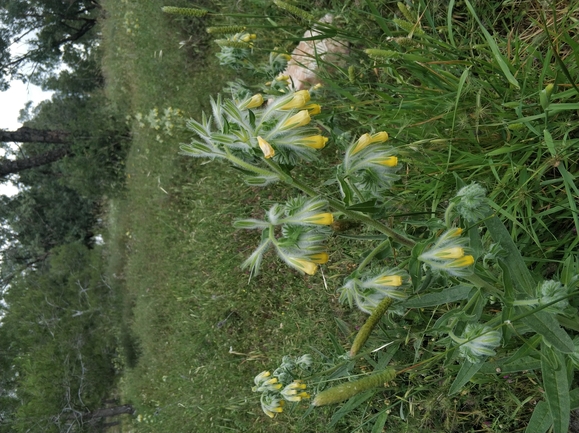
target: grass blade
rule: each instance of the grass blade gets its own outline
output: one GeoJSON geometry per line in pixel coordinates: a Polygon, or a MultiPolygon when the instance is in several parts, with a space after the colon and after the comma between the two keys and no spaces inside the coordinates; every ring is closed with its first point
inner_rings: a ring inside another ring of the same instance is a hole
{"type": "Polygon", "coordinates": [[[471,14],[478,24],[485,37],[486,40],[493,54],[495,59],[506,78],[509,82],[512,85],[519,90],[520,86],[519,83],[510,71],[510,69],[493,38],[483,25],[479,19],[473,7],[469,1],[465,0],[465,3],[471,14]]]}
{"type": "Polygon", "coordinates": [[[485,225],[494,241],[500,245],[506,253],[504,258],[500,258],[509,268],[511,277],[513,281],[515,289],[520,293],[524,293],[533,296],[536,283],[526,265],[516,245],[504,225],[498,217],[494,216],[485,220],[485,225]]]}

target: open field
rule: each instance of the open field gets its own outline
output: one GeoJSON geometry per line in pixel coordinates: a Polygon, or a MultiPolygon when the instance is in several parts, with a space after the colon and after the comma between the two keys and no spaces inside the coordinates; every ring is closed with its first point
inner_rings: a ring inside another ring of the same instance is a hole
{"type": "MultiPolygon", "coordinates": [[[[179,155],[179,144],[190,140],[193,134],[180,128],[186,118],[200,119],[202,110],[210,112],[209,98],[222,91],[227,82],[242,76],[259,90],[250,73],[220,66],[214,54],[218,49],[204,29],[208,26],[243,22],[257,36],[255,55],[264,59],[274,46],[290,49],[309,24],[269,2],[252,1],[242,5],[172,2],[173,6],[203,7],[242,14],[234,19],[216,14],[201,18],[162,14],[163,1],[103,0],[107,16],[102,28],[108,98],[127,113],[134,139],[127,161],[126,191],[121,198],[111,200],[108,212],[109,269],[123,293],[122,357],[124,368],[119,390],[123,402],[135,405],[136,417],[124,420],[123,431],[154,432],[372,432],[391,431],[523,431],[543,394],[538,345],[528,334],[512,340],[528,347],[533,367],[498,375],[488,368],[468,379],[459,392],[448,395],[461,366],[449,351],[443,364],[431,364],[396,378],[388,389],[377,388],[341,404],[313,409],[304,400],[270,420],[260,409],[259,395],[251,391],[254,376],[264,370],[274,370],[284,355],[312,354],[319,371],[341,366],[330,379],[360,375],[392,364],[403,369],[444,351],[443,325],[430,333],[433,323],[457,307],[465,314],[490,323],[500,310],[498,298],[481,289],[479,298],[459,298],[385,316],[367,344],[367,350],[393,342],[388,349],[359,357],[356,363],[343,357],[367,315],[338,301],[342,281],[386,238],[361,224],[353,224],[344,237],[337,230],[329,240],[330,261],[313,276],[301,275],[268,252],[261,273],[253,278],[239,266],[260,242],[257,230],[234,230],[233,221],[239,218],[263,218],[264,209],[298,194],[297,188],[278,183],[262,188],[245,185],[242,175],[227,164],[179,155]]],[[[574,1],[542,10],[539,4],[472,2],[473,10],[461,2],[447,15],[448,6],[419,2],[406,16],[394,1],[295,2],[317,18],[330,11],[339,16],[335,24],[339,36],[350,43],[350,56],[326,78],[316,100],[323,108],[316,125],[330,139],[319,160],[298,166],[291,174],[328,197],[339,197],[333,170],[348,144],[365,132],[388,131],[402,167],[382,210],[363,200],[374,219],[383,221],[417,241],[427,242],[431,233],[442,232],[449,202],[460,186],[476,181],[485,187],[493,209],[522,253],[534,280],[557,279],[569,285],[570,307],[577,309],[577,288],[572,275],[576,274],[579,219],[577,212],[577,87],[569,80],[579,69],[579,46],[573,41],[579,5],[574,1]]],[[[484,230],[473,229],[469,234],[485,284],[502,289],[507,273],[491,256],[493,240],[484,230]]],[[[402,266],[414,260],[409,249],[394,242],[376,253],[376,265],[402,266]]],[[[564,388],[571,409],[577,405],[576,371],[568,366],[570,393],[564,388]]],[[[437,294],[457,285],[456,280],[434,275],[431,289],[437,294]]],[[[572,335],[579,330],[572,317],[561,316],[559,323],[572,335]]],[[[518,348],[504,339],[505,353],[513,354],[518,348]]],[[[460,283],[478,289],[475,281],[460,283]]],[[[320,378],[313,388],[326,385],[320,378]]]]}

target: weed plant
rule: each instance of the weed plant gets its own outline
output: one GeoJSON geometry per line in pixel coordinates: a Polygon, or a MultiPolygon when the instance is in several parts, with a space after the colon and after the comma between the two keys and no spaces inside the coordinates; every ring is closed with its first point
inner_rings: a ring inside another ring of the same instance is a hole
{"type": "MultiPolygon", "coordinates": [[[[537,401],[527,431],[552,427],[554,432],[568,431],[571,407],[577,405],[577,388],[573,387],[579,349],[577,332],[577,235],[561,236],[561,232],[577,233],[576,189],[573,172],[576,164],[574,126],[577,92],[570,70],[576,69],[569,10],[539,6],[528,11],[538,32],[530,42],[517,33],[513,46],[501,44],[487,29],[507,36],[500,22],[483,22],[473,3],[466,1],[436,9],[419,2],[413,10],[401,3],[389,23],[381,17],[375,4],[368,2],[368,12],[387,37],[380,43],[349,29],[317,24],[324,37],[340,37],[352,43],[347,85],[333,76],[322,77],[332,91],[318,100],[327,102],[333,97],[349,103],[347,115],[336,107],[312,127],[314,110],[309,91],[291,92],[288,87],[264,107],[261,95],[212,100],[212,115],[187,122],[194,139],[181,147],[185,155],[226,160],[244,172],[248,185],[264,185],[280,181],[304,195],[270,207],[264,219],[238,219],[235,227],[262,231],[261,243],[242,265],[257,276],[265,253],[270,246],[287,265],[312,276],[329,258],[326,244],[330,233],[324,228],[341,219],[364,224],[368,230],[348,237],[369,238],[370,250],[361,255],[357,268],[343,279],[339,298],[371,315],[356,336],[349,353],[324,354],[319,370],[296,379],[289,356],[273,374],[266,370],[256,376],[254,391],[260,393],[261,408],[271,418],[284,411],[284,403],[308,400],[311,387],[317,395],[312,406],[348,401],[333,417],[333,424],[380,393],[376,388],[402,374],[429,376],[435,370],[443,372],[451,396],[499,374],[539,371],[544,400],[537,401]],[[317,151],[325,148],[327,137],[312,134],[328,131],[341,160],[334,177],[303,182],[295,171],[305,163],[324,164],[317,151]],[[390,312],[378,343],[367,352],[359,353],[386,311],[390,312]],[[360,358],[372,365],[376,374],[357,380],[353,369],[360,358]],[[554,221],[548,218],[553,205],[566,215],[554,221]],[[455,21],[455,12],[466,21],[467,34],[455,21]],[[329,383],[344,376],[350,381],[328,388],[329,383]],[[395,344],[396,350],[384,356],[383,348],[395,344]],[[412,356],[402,346],[414,348],[412,356]],[[533,68],[542,65],[539,75],[533,68]]],[[[221,42],[221,64],[244,65],[257,37],[248,30],[221,42]]],[[[397,401],[380,410],[366,412],[364,421],[380,431],[393,408],[399,408],[402,420],[414,410],[397,401]]],[[[312,13],[277,0],[275,5],[312,24],[312,13]]],[[[411,378],[406,380],[405,398],[417,387],[411,378]]],[[[476,420],[476,427],[490,427],[485,421],[476,420]]],[[[429,386],[420,386],[423,395],[429,386]]]]}
{"type": "MultiPolygon", "coordinates": [[[[152,339],[139,332],[147,362],[131,374],[130,395],[138,399],[159,423],[142,431],[168,430],[189,417],[219,430],[258,431],[418,431],[568,431],[571,410],[579,405],[577,384],[578,350],[577,289],[579,282],[577,196],[577,89],[573,79],[579,66],[574,31],[575,3],[547,6],[537,2],[514,5],[483,2],[416,3],[412,6],[371,1],[321,4],[323,11],[301,3],[264,3],[267,19],[257,7],[227,16],[217,12],[199,13],[212,26],[241,25],[219,47],[243,51],[221,50],[220,62],[270,75],[278,70],[261,67],[253,54],[268,62],[272,52],[285,55],[308,27],[330,10],[340,17],[333,24],[317,25],[323,36],[348,41],[351,50],[344,65],[318,71],[325,86],[316,92],[295,92],[263,82],[237,82],[233,96],[214,97],[207,112],[186,123],[191,137],[181,150],[188,155],[222,160],[238,169],[249,187],[234,194],[222,164],[195,165],[195,180],[184,178],[171,189],[175,214],[149,209],[166,240],[148,245],[151,233],[139,233],[138,249],[165,248],[159,257],[135,257],[132,271],[152,266],[160,273],[152,287],[166,279],[178,303],[187,302],[190,309],[177,308],[171,320],[161,313],[179,304],[150,293],[149,280],[136,292],[135,329],[155,329],[152,339]],[[252,281],[217,308],[218,287],[236,278],[235,261],[243,262],[252,281]],[[231,340],[260,349],[242,351],[230,347],[229,353],[245,360],[240,364],[217,355],[231,340]],[[188,282],[176,280],[166,273],[191,264],[202,271],[188,282]],[[270,425],[250,424],[242,411],[256,415],[251,403],[273,418],[270,425]],[[193,345],[197,365],[160,371],[190,353],[193,345]],[[236,227],[261,231],[261,238],[223,228],[237,216],[236,227]],[[251,382],[247,363],[254,363],[254,401],[240,382],[251,382]],[[261,314],[253,320],[233,302],[244,297],[252,290],[244,306],[261,314]],[[271,251],[290,267],[313,277],[301,277],[277,265],[271,251]],[[218,376],[237,367],[237,377],[227,386],[218,376]],[[364,313],[347,313],[335,304],[337,298],[364,313]],[[238,320],[234,336],[215,332],[238,320]],[[191,381],[198,387],[193,396],[182,394],[191,381]],[[220,232],[203,222],[208,217],[219,221],[220,232]],[[294,305],[310,306],[315,311],[301,315],[294,305]],[[273,188],[271,195],[254,190],[256,184],[273,188]],[[266,107],[257,92],[268,93],[272,100],[266,107]],[[257,199],[265,207],[263,216],[252,204],[257,199]],[[271,291],[281,283],[288,288],[283,294],[271,291]],[[217,394],[229,403],[217,410],[217,394]],[[335,323],[321,322],[339,310],[335,323]],[[183,338],[195,326],[192,344],[183,338]],[[202,238],[206,254],[195,253],[202,238]],[[160,352],[159,338],[170,350],[160,352]],[[189,245],[181,238],[194,232],[189,245]],[[223,247],[233,237],[236,247],[223,247]],[[281,297],[283,307],[271,302],[281,297]]],[[[141,104],[138,113],[152,109],[141,104]]]]}

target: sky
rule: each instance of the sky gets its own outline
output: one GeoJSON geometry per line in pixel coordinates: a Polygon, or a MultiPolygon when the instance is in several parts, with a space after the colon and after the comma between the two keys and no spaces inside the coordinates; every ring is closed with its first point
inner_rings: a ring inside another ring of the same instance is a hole
{"type": "MultiPolygon", "coordinates": [[[[12,81],[9,90],[0,93],[0,128],[7,130],[14,130],[22,126],[18,121],[20,110],[24,108],[25,104],[29,101],[33,101],[34,106],[43,100],[50,98],[51,92],[43,92],[40,87],[30,84],[25,84],[20,81],[12,81]]],[[[0,195],[11,195],[16,193],[17,189],[10,183],[0,183],[0,195]]]]}

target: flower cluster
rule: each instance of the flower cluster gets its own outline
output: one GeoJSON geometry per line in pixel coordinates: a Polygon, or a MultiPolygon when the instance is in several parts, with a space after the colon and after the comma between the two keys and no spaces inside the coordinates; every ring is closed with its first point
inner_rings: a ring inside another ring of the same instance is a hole
{"type": "Polygon", "coordinates": [[[313,362],[311,355],[305,354],[300,357],[295,358],[290,356],[284,356],[282,360],[282,364],[274,371],[273,375],[268,371],[264,371],[258,374],[254,379],[255,386],[252,389],[253,392],[262,392],[260,400],[263,412],[271,418],[283,411],[283,407],[286,401],[291,402],[300,402],[301,400],[310,398],[309,394],[306,390],[307,386],[303,381],[295,378],[296,373],[309,371],[313,362]]]}
{"type": "Polygon", "coordinates": [[[409,286],[410,278],[406,272],[398,269],[390,269],[386,270],[382,270],[378,273],[374,272],[365,273],[361,275],[354,274],[347,279],[344,285],[340,290],[340,302],[348,302],[351,307],[355,303],[359,309],[369,314],[375,309],[385,297],[400,300],[406,299],[407,295],[406,290],[409,286]]]}
{"type": "Polygon", "coordinates": [[[220,65],[231,67],[235,69],[239,69],[247,67],[250,63],[249,59],[254,42],[258,35],[247,32],[244,30],[237,33],[226,35],[225,39],[218,39],[214,41],[220,46],[220,52],[216,54],[220,62],[220,65]]]}
{"type": "Polygon", "coordinates": [[[328,262],[329,256],[325,249],[325,243],[332,231],[327,227],[333,223],[333,214],[325,210],[327,202],[323,200],[298,197],[287,201],[284,205],[276,204],[270,208],[266,215],[266,221],[251,219],[238,220],[234,224],[235,228],[254,229],[262,229],[262,242],[258,247],[243,264],[243,268],[249,267],[251,275],[257,275],[264,253],[273,245],[279,257],[292,267],[309,275],[314,275],[319,265],[328,262]],[[275,226],[281,228],[281,236],[276,237],[275,226]]]}
{"type": "Polygon", "coordinates": [[[552,280],[545,280],[536,287],[535,299],[526,299],[514,301],[513,305],[520,306],[543,306],[548,305],[544,309],[546,312],[554,314],[564,314],[573,315],[573,308],[569,305],[568,297],[571,292],[571,288],[558,281],[552,280]]]}
{"type": "Polygon", "coordinates": [[[460,189],[452,200],[451,202],[461,216],[471,223],[477,222],[485,218],[489,214],[490,210],[486,197],[486,190],[475,182],[460,189]]]}
{"type": "Polygon", "coordinates": [[[467,254],[466,246],[468,243],[468,238],[461,237],[463,230],[460,228],[454,228],[447,231],[441,235],[430,249],[422,253],[417,259],[428,264],[432,269],[444,271],[454,276],[467,276],[472,274],[472,266],[475,260],[472,255],[467,254]]]}
{"type": "Polygon", "coordinates": [[[496,355],[494,349],[500,345],[501,337],[501,333],[482,324],[478,323],[468,323],[461,338],[456,337],[451,334],[451,338],[460,344],[459,349],[460,356],[473,363],[480,362],[483,357],[496,355]]]}
{"type": "Polygon", "coordinates": [[[357,195],[362,199],[366,200],[373,197],[382,198],[384,191],[389,189],[392,183],[400,177],[395,173],[399,170],[398,159],[395,155],[395,149],[385,144],[389,137],[386,132],[382,131],[374,134],[365,133],[355,141],[347,148],[344,159],[339,171],[339,176],[346,180],[355,190],[357,195]]]}
{"type": "MultiPolygon", "coordinates": [[[[320,105],[310,103],[309,91],[303,90],[276,98],[265,106],[262,95],[258,94],[241,101],[225,100],[219,98],[211,101],[213,116],[209,118],[203,113],[201,122],[190,120],[187,125],[188,129],[194,132],[199,137],[188,144],[181,146],[182,151],[189,156],[216,158],[226,158],[243,168],[243,163],[254,163],[260,158],[271,159],[281,164],[296,165],[299,160],[314,160],[317,156],[316,152],[325,146],[327,139],[319,134],[318,129],[310,126],[311,116],[320,112],[320,105]]],[[[247,180],[253,185],[264,185],[276,179],[266,176],[252,176],[247,180]]]]}

